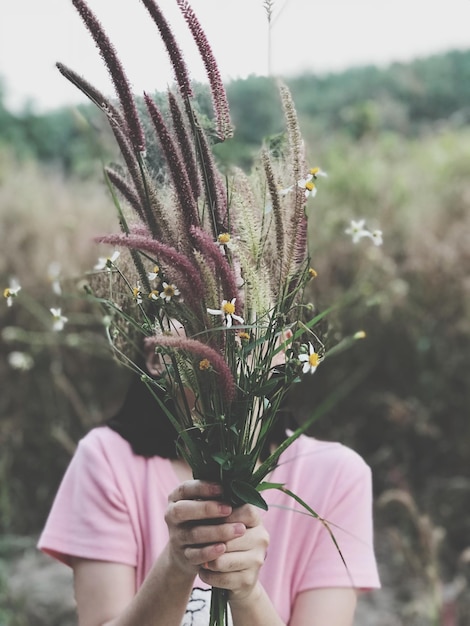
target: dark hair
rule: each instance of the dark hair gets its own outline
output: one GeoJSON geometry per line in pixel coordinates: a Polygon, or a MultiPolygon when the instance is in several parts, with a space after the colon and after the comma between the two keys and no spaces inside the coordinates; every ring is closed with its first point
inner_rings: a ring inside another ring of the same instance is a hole
{"type": "MultiPolygon", "coordinates": [[[[129,442],[135,454],[146,457],[159,456],[165,458],[174,459],[178,457],[176,446],[177,432],[149,389],[147,385],[142,381],[140,375],[133,374],[124,402],[118,412],[105,423],[129,442]]],[[[171,400],[166,399],[161,391],[160,398],[167,406],[170,411],[173,409],[171,400]]],[[[154,387],[154,393],[158,393],[158,389],[154,387]]]]}
{"type": "MultiPolygon", "coordinates": [[[[148,388],[139,375],[134,374],[122,406],[114,416],[104,423],[118,433],[130,444],[135,454],[146,457],[158,456],[170,459],[175,459],[179,457],[176,446],[177,432],[148,388]]],[[[269,455],[271,445],[279,445],[287,438],[286,429],[296,427],[292,412],[287,408],[281,408],[262,454],[262,461],[269,455]]],[[[162,390],[160,398],[171,412],[174,408],[173,401],[167,398],[162,390]]],[[[154,392],[158,393],[158,389],[154,387],[154,392]]]]}

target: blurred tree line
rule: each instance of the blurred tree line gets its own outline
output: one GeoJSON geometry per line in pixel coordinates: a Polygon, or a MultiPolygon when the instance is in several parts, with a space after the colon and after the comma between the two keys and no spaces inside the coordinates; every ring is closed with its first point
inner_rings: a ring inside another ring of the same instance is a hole
{"type": "MultiPolygon", "coordinates": [[[[329,173],[311,207],[310,236],[313,266],[319,272],[307,295],[317,310],[338,302],[324,331],[331,346],[343,336],[364,328],[368,336],[343,355],[325,362],[299,390],[299,412],[305,414],[352,372],[359,374],[355,391],[312,430],[314,434],[353,445],[373,467],[377,501],[402,531],[400,549],[410,568],[421,568],[424,578],[437,567],[446,581],[458,574],[470,534],[470,480],[468,472],[470,442],[470,50],[451,52],[385,68],[365,67],[325,76],[303,75],[288,79],[300,118],[309,160],[329,173]],[[350,220],[360,218],[385,231],[382,249],[345,243],[344,231],[350,220]]],[[[59,257],[71,276],[93,266],[97,253],[86,239],[106,230],[115,219],[98,164],[116,158],[116,151],[100,110],[90,104],[38,114],[32,107],[16,113],[7,110],[0,90],[0,274],[5,285],[13,271],[22,277],[23,288],[39,300],[47,301],[47,253],[59,257]]],[[[41,324],[34,323],[30,334],[3,333],[0,354],[4,358],[14,349],[38,349],[32,372],[17,372],[0,360],[0,372],[6,392],[0,399],[0,527],[4,532],[35,533],[41,526],[75,442],[87,428],[111,414],[122,396],[122,373],[102,354],[93,354],[94,338],[82,333],[93,316],[79,300],[70,302],[68,333],[42,350],[35,344],[41,324]],[[90,352],[76,350],[79,336],[90,352]]],[[[254,76],[226,85],[236,137],[214,148],[221,164],[250,167],[263,141],[275,148],[284,124],[275,80],[254,76]]],[[[31,326],[31,316],[15,307],[1,311],[1,328],[31,326]]],[[[198,85],[198,106],[209,128],[210,102],[206,87],[198,85]]]]}
{"type": "MultiPolygon", "coordinates": [[[[353,139],[359,139],[365,135],[389,131],[414,137],[429,126],[444,121],[457,127],[470,121],[470,51],[453,51],[407,63],[395,63],[384,69],[373,66],[350,69],[343,72],[320,76],[306,74],[285,80],[293,94],[299,116],[312,120],[316,138],[327,137],[334,133],[342,133],[353,139]]],[[[11,146],[19,158],[31,157],[59,167],[67,174],[76,173],[85,176],[97,171],[94,162],[97,156],[96,132],[102,139],[100,148],[105,159],[113,153],[113,142],[105,140],[106,135],[101,114],[94,105],[86,104],[70,108],[63,108],[40,114],[35,112],[33,104],[20,112],[14,113],[5,109],[3,92],[0,85],[0,143],[11,146]]],[[[219,149],[219,158],[223,161],[248,166],[265,138],[281,132],[284,124],[275,81],[265,77],[252,76],[247,79],[233,81],[228,84],[227,91],[236,132],[233,140],[219,149]]],[[[209,116],[211,111],[208,91],[200,84],[197,95],[201,110],[209,116]]]]}

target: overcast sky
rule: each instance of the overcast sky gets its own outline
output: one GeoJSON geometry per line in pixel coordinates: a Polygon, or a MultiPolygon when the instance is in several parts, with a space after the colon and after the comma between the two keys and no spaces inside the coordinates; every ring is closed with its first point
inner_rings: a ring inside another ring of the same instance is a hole
{"type": "MultiPolygon", "coordinates": [[[[442,2],[422,0],[276,0],[274,5],[277,10],[272,28],[271,68],[275,75],[297,74],[305,70],[321,73],[364,64],[387,64],[393,61],[406,60],[456,48],[470,49],[470,0],[446,0],[442,2]]],[[[97,50],[70,0],[0,0],[0,76],[7,94],[7,103],[10,108],[19,108],[28,100],[33,101],[39,110],[85,100],[80,93],[61,76],[54,66],[58,60],[74,69],[107,94],[113,92],[97,50]]],[[[262,0],[192,0],[192,4],[209,38],[225,80],[268,72],[268,27],[262,0]]],[[[163,89],[172,79],[171,70],[156,28],[139,0],[87,0],[118,50],[121,60],[136,91],[163,89]]],[[[204,77],[201,65],[174,0],[157,0],[160,7],[165,10],[185,53],[186,59],[194,77],[200,80],[204,77]]]]}

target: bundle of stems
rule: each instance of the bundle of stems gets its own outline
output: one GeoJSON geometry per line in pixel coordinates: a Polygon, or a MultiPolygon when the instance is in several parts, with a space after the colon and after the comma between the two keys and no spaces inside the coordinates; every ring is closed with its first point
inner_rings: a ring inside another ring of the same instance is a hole
{"type": "MultiPolygon", "coordinates": [[[[135,97],[117,53],[102,26],[84,0],[71,0],[94,40],[113,81],[117,98],[108,98],[75,71],[58,62],[58,70],[105,113],[122,155],[121,165],[105,167],[105,176],[118,212],[121,233],[96,237],[98,242],[130,250],[137,279],[128,278],[120,271],[116,254],[106,261],[104,270],[122,277],[131,306],[123,310],[111,293],[97,296],[110,315],[109,339],[122,360],[140,374],[178,434],[177,449],[191,467],[194,477],[222,483],[225,500],[236,506],[248,503],[267,509],[262,493],[265,488],[288,489],[265,480],[283,452],[326,408],[321,406],[301,427],[287,434],[275,449],[269,447],[290,388],[307,372],[313,372],[324,355],[323,345],[313,329],[323,315],[309,319],[303,301],[305,285],[315,274],[309,265],[306,205],[315,194],[319,168],[307,168],[304,157],[304,147],[292,98],[286,86],[279,83],[279,92],[285,115],[285,133],[274,149],[265,145],[251,174],[237,169],[222,173],[216,164],[213,143],[228,140],[233,134],[225,91],[216,62],[198,19],[187,0],[176,0],[206,68],[212,96],[214,120],[210,134],[204,130],[208,120],[201,119],[185,61],[166,16],[154,0],[141,0],[167,49],[175,79],[174,87],[168,90],[165,107],[147,93],[135,97]],[[161,363],[161,376],[152,377],[137,365],[123,340],[131,337],[130,328],[161,363]]],[[[227,619],[227,596],[223,590],[213,590],[210,626],[223,626],[227,619]]],[[[318,517],[307,503],[302,503],[313,516],[318,517]]]]}

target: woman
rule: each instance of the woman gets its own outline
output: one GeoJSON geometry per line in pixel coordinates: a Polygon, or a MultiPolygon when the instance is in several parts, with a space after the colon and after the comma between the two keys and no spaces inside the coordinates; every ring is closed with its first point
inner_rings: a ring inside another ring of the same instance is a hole
{"type": "MultiPolygon", "coordinates": [[[[220,486],[192,479],[189,467],[176,455],[175,432],[164,415],[156,416],[156,402],[137,376],[118,415],[105,425],[94,429],[83,438],[61,484],[38,547],[73,568],[75,592],[80,626],[207,626],[211,586],[227,589],[233,626],[352,626],[358,590],[380,586],[373,550],[370,470],[360,456],[344,446],[303,436],[285,451],[268,481],[281,484],[308,503],[329,525],[309,515],[289,497],[280,491],[263,492],[270,509],[264,512],[248,504],[236,509],[223,502],[220,486]]],[[[270,442],[277,446],[286,435],[285,422],[270,442]]],[[[147,368],[151,374],[159,373],[148,359],[147,368]]]]}

